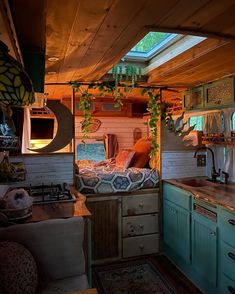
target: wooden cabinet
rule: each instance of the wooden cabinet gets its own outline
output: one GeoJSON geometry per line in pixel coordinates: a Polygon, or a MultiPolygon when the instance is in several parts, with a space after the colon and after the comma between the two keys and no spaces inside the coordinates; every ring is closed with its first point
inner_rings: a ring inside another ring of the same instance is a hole
{"type": "Polygon", "coordinates": [[[204,92],[203,87],[197,87],[190,90],[184,92],[183,97],[183,109],[186,110],[200,109],[203,108],[204,104],[204,92]]]}
{"type": "Polygon", "coordinates": [[[159,236],[158,213],[158,193],[148,193],[150,194],[138,195],[134,195],[123,197],[122,202],[122,236],[123,254],[122,252],[124,258],[129,257],[149,254],[153,253],[157,253],[159,250],[159,236]]]}
{"type": "Polygon", "coordinates": [[[148,254],[159,252],[159,237],[158,212],[159,208],[158,203],[158,189],[149,189],[147,190],[140,190],[135,192],[111,194],[105,194],[101,196],[86,195],[87,199],[87,206],[91,213],[91,235],[92,263],[104,263],[102,262],[117,260],[123,258],[148,254]]]}
{"type": "Polygon", "coordinates": [[[88,196],[87,199],[87,206],[90,211],[92,215],[91,220],[92,256],[92,261],[93,263],[100,260],[104,260],[119,259],[121,256],[121,232],[120,228],[121,218],[121,198],[117,196],[103,197],[97,197],[99,196],[92,197],[88,196]]]}

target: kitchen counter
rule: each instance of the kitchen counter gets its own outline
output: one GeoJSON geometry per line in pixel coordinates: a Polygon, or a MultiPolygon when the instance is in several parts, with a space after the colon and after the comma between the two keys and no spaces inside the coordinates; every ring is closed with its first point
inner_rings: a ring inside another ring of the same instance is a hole
{"type": "Polygon", "coordinates": [[[25,220],[25,222],[34,222],[41,221],[49,219],[58,218],[67,218],[75,216],[89,217],[91,214],[87,208],[85,204],[86,200],[86,197],[80,193],[72,186],[70,186],[70,190],[72,194],[74,194],[76,198],[76,202],[54,203],[37,205],[33,205],[32,214],[33,215],[25,220]]]}
{"type": "Polygon", "coordinates": [[[210,183],[206,186],[201,186],[195,187],[187,185],[183,183],[186,180],[204,179],[206,180],[208,178],[204,177],[198,177],[194,178],[191,177],[187,178],[171,179],[163,180],[178,187],[188,191],[192,193],[194,197],[203,201],[214,204],[223,206],[228,209],[235,211],[235,185],[234,183],[224,184],[208,182],[210,183]]]}

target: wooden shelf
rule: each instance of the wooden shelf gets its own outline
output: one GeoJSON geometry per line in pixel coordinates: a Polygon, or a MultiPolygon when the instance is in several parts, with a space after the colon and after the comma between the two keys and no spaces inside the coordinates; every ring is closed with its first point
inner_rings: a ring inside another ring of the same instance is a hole
{"type": "Polygon", "coordinates": [[[224,145],[235,146],[235,137],[228,136],[220,137],[209,137],[203,136],[202,139],[202,144],[209,145],[224,145]]]}

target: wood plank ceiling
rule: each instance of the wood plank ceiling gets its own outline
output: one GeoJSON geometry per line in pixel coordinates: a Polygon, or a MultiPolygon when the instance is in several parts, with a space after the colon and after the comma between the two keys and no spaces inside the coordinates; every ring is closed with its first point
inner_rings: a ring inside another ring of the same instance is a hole
{"type": "MultiPolygon", "coordinates": [[[[128,0],[49,0],[43,1],[46,5],[42,8],[45,13],[45,27],[41,27],[41,32],[45,33],[46,74],[45,79],[46,86],[45,91],[49,93],[49,98],[60,98],[71,93],[70,87],[62,85],[58,86],[53,84],[67,83],[69,81],[91,81],[100,80],[148,31],[164,31],[206,36],[208,39],[160,66],[150,71],[148,75],[148,82],[155,85],[175,86],[189,87],[227,76],[235,74],[235,56],[234,52],[235,46],[235,0],[199,0],[195,1],[181,0],[128,0]],[[49,61],[49,57],[57,57],[57,61],[49,61]]],[[[29,16],[33,8],[28,3],[34,3],[39,1],[23,0],[11,0],[11,5],[16,13],[24,1],[24,8],[20,10],[29,16]]],[[[39,27],[35,18],[34,26],[37,32],[39,27]]],[[[17,21],[17,26],[20,30],[21,21],[17,21]]]]}

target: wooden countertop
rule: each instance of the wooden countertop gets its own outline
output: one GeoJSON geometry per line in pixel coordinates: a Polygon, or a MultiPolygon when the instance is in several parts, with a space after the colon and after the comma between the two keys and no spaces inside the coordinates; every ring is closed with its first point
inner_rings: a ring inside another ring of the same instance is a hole
{"type": "Polygon", "coordinates": [[[196,187],[189,186],[183,183],[183,181],[193,179],[208,179],[205,177],[198,177],[194,178],[190,177],[189,178],[169,179],[164,181],[174,185],[178,187],[188,191],[192,193],[194,197],[203,201],[223,206],[228,209],[235,211],[235,184],[233,183],[226,184],[214,183],[210,183],[208,186],[196,187]]]}

